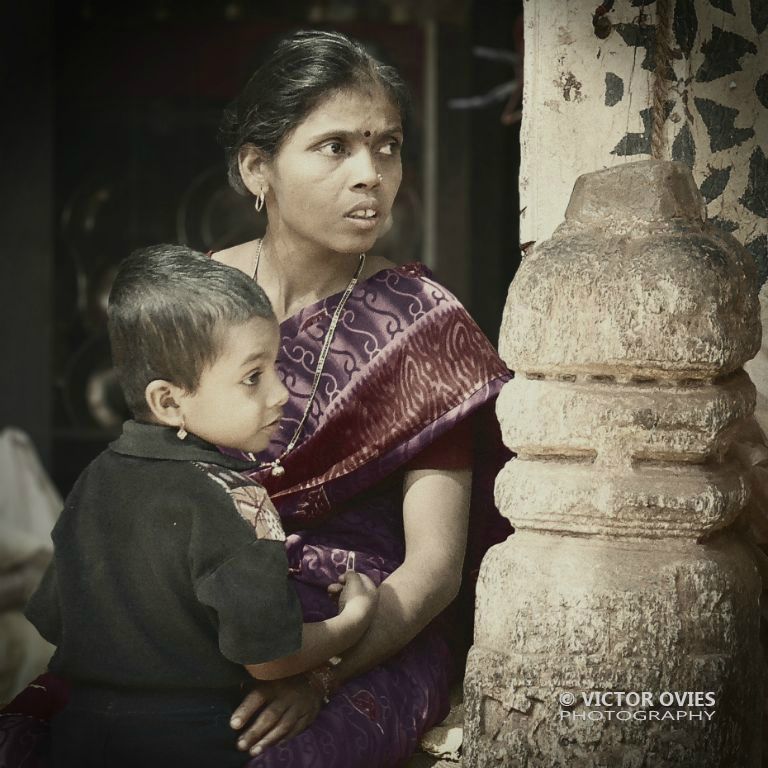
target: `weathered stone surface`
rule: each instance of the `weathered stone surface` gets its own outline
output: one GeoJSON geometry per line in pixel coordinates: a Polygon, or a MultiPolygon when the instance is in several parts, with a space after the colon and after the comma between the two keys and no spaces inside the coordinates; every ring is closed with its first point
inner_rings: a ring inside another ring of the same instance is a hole
{"type": "MultiPolygon", "coordinates": [[[[765,433],[768,434],[768,332],[763,337],[763,345],[755,358],[745,365],[745,369],[755,383],[757,391],[757,401],[755,415],[765,433]]],[[[768,283],[763,285],[760,295],[761,319],[763,328],[768,330],[768,283]]]]}
{"type": "Polygon", "coordinates": [[[752,413],[755,405],[755,387],[746,374],[740,371],[717,385],[681,380],[643,379],[639,377],[625,377],[620,384],[615,376],[564,375],[542,380],[519,375],[502,391],[496,407],[502,418],[504,440],[521,456],[566,457],[595,460],[607,465],[656,460],[702,462],[723,454],[732,427],[752,413]]]}
{"type": "Polygon", "coordinates": [[[702,221],[703,201],[688,170],[678,163],[643,161],[579,177],[563,224],[523,262],[510,288],[500,336],[500,352],[512,369],[540,375],[570,374],[712,379],[733,372],[754,356],[761,345],[754,260],[734,238],[702,221]]]}
{"type": "Polygon", "coordinates": [[[748,552],[735,536],[725,533],[705,546],[688,543],[607,548],[600,540],[546,536],[525,532],[494,548],[484,562],[478,586],[476,635],[465,679],[465,702],[468,707],[464,765],[537,768],[629,765],[647,768],[726,766],[733,768],[759,765],[756,743],[759,725],[760,666],[754,647],[758,618],[759,579],[748,552]],[[714,696],[713,719],[677,720],[589,720],[590,712],[646,710],[700,712],[703,707],[659,705],[662,692],[711,692],[714,696]],[[595,691],[650,692],[653,704],[645,707],[586,705],[581,694],[595,691]],[[562,693],[575,695],[575,706],[561,705],[562,693]]]}
{"type": "Polygon", "coordinates": [[[759,585],[758,574],[746,547],[734,533],[724,531],[702,545],[692,541],[610,542],[590,537],[557,537],[524,530],[491,550],[482,565],[477,591],[475,645],[495,648],[509,654],[546,654],[553,657],[579,654],[596,659],[611,651],[617,659],[654,656],[658,662],[681,664],[684,660],[672,658],[682,653],[730,653],[748,638],[732,622],[737,614],[748,620],[749,628],[757,622],[758,614],[749,612],[754,608],[759,585]]]}
{"type": "Polygon", "coordinates": [[[673,221],[700,223],[705,213],[704,204],[690,173],[677,163],[651,161],[633,162],[620,167],[581,175],[577,179],[565,215],[565,222],[583,226],[595,225],[599,227],[631,231],[638,225],[644,232],[673,221]]]}
{"type": "Polygon", "coordinates": [[[578,180],[564,223],[524,261],[509,291],[501,337],[502,354],[517,374],[500,395],[497,410],[506,444],[517,453],[497,477],[496,503],[517,529],[513,537],[486,554],[478,586],[475,638],[465,676],[465,765],[469,767],[570,768],[755,768],[759,764],[762,672],[759,632],[760,581],[753,557],[732,526],[748,502],[750,488],[731,447],[755,409],[755,387],[741,367],[760,347],[756,268],[750,254],[730,236],[703,222],[703,202],[689,171],[678,163],[649,161],[593,173],[578,180]],[[638,720],[633,706],[597,706],[588,696],[616,692],[647,693],[649,699],[638,720]],[[576,703],[561,706],[560,695],[576,695],[576,703]]]}
{"type": "Polygon", "coordinates": [[[643,538],[701,538],[733,522],[746,503],[749,495],[747,482],[737,463],[714,466],[684,465],[673,469],[657,466],[639,467],[629,471],[605,471],[590,465],[553,461],[527,461],[518,459],[509,462],[499,475],[496,485],[496,503],[517,528],[564,533],[643,538]]]}

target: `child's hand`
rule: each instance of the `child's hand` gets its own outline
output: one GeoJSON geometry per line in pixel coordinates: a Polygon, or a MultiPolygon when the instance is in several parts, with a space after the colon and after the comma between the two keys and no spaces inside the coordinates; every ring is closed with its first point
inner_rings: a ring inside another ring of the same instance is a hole
{"type": "Polygon", "coordinates": [[[340,587],[333,585],[328,589],[331,594],[338,592],[339,606],[339,612],[359,614],[360,618],[370,618],[375,611],[378,601],[378,592],[377,588],[370,578],[354,571],[348,571],[339,578],[340,587]]]}

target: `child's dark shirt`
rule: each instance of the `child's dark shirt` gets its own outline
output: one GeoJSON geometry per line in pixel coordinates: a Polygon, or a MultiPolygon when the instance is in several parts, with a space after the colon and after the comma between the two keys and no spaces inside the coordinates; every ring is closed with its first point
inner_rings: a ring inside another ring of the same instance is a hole
{"type": "Polygon", "coordinates": [[[45,638],[57,647],[49,669],[78,684],[162,690],[238,688],[249,676],[242,665],[260,663],[293,653],[301,647],[302,618],[298,598],[289,580],[281,521],[263,488],[240,473],[251,465],[225,455],[191,434],[182,442],[170,428],[127,421],[122,436],[96,459],[77,480],[53,533],[55,555],[40,587],[28,604],[26,614],[45,638]]]}

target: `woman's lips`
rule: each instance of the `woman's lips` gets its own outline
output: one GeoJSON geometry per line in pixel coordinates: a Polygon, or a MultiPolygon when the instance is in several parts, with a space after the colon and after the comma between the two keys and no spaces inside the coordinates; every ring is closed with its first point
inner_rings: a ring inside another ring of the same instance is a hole
{"type": "Polygon", "coordinates": [[[358,200],[357,204],[346,212],[345,219],[351,222],[356,229],[366,231],[373,229],[378,223],[380,219],[380,207],[379,202],[375,197],[371,197],[358,200]]]}
{"type": "Polygon", "coordinates": [[[367,209],[345,215],[345,219],[349,221],[355,226],[360,229],[369,230],[375,227],[379,221],[380,218],[378,212],[372,209],[367,209]]]}

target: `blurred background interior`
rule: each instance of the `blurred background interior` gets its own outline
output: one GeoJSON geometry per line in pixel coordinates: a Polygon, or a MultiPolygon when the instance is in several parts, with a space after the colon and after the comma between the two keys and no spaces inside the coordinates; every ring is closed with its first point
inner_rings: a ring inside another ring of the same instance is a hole
{"type": "Polygon", "coordinates": [[[519,262],[517,182],[522,65],[522,0],[281,0],[142,0],[130,3],[80,0],[50,4],[18,1],[5,8],[2,36],[5,115],[0,124],[3,344],[0,428],[16,427],[28,434],[57,490],[65,495],[81,470],[115,436],[126,413],[111,368],[105,328],[105,305],[116,264],[134,248],[158,242],[182,242],[207,252],[259,236],[266,220],[255,216],[251,202],[228,189],[216,131],[221,113],[277,38],[302,27],[334,28],[358,38],[380,58],[398,67],[411,88],[414,110],[406,130],[403,183],[394,214],[395,226],[377,248],[396,262],[424,261],[462,300],[489,337],[496,341],[506,289],[519,262]]]}

